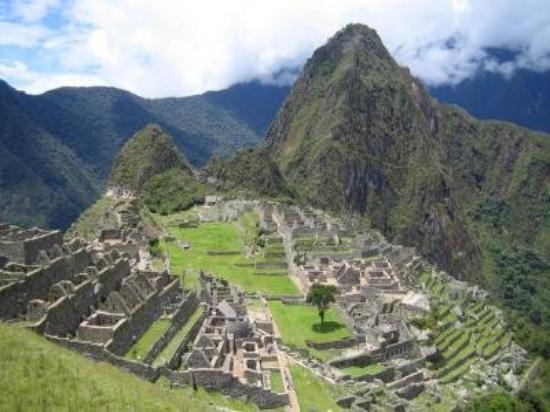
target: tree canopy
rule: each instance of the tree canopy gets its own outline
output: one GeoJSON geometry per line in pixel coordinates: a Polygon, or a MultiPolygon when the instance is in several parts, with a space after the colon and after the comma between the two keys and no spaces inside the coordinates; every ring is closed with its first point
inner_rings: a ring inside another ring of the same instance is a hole
{"type": "Polygon", "coordinates": [[[318,283],[314,283],[310,289],[306,298],[306,301],[309,303],[317,306],[322,325],[324,322],[324,317],[325,313],[328,309],[330,304],[331,303],[336,301],[336,296],[338,292],[336,287],[331,285],[325,285],[318,283]]]}

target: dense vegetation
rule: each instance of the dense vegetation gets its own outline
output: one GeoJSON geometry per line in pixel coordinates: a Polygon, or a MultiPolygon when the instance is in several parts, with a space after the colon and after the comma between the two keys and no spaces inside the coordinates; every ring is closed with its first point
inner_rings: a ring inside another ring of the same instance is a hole
{"type": "Polygon", "coordinates": [[[194,205],[202,202],[207,192],[206,186],[193,177],[184,173],[178,169],[174,168],[151,178],[144,186],[142,195],[145,204],[152,212],[164,215],[188,209],[194,205]]]}
{"type": "Polygon", "coordinates": [[[191,176],[192,172],[187,160],[180,154],[171,137],[166,134],[156,125],[149,125],[134,135],[123,147],[115,159],[111,173],[107,183],[107,187],[116,187],[138,191],[154,176],[158,175],[170,170],[191,176]]]}
{"type": "Polygon", "coordinates": [[[46,227],[65,227],[78,216],[82,209],[93,201],[99,188],[99,182],[92,170],[84,165],[71,150],[34,122],[32,117],[26,111],[24,96],[0,81],[0,159],[0,221],[16,222],[29,225],[34,224],[46,227]]]}
{"type": "Polygon", "coordinates": [[[285,180],[281,174],[278,167],[273,161],[265,150],[261,148],[249,149],[240,151],[228,159],[213,158],[207,165],[205,169],[208,174],[215,179],[217,188],[231,196],[239,196],[253,198],[261,197],[266,198],[276,198],[280,200],[292,201],[292,199],[297,197],[296,193],[288,189],[285,180]]]}

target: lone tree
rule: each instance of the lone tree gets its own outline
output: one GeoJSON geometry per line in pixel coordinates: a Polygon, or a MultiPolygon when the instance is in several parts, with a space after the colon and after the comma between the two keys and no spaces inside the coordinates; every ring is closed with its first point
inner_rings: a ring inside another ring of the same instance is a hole
{"type": "Polygon", "coordinates": [[[329,308],[330,303],[336,301],[337,289],[334,285],[325,285],[316,283],[313,284],[308,293],[306,300],[309,303],[317,306],[321,322],[323,326],[325,313],[329,308]]]}

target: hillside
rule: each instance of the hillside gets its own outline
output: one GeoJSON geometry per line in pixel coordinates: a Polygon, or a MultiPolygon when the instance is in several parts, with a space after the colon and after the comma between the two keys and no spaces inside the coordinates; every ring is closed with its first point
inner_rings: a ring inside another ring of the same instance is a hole
{"type": "Polygon", "coordinates": [[[290,186],[318,207],[339,212],[349,212],[367,215],[375,226],[397,242],[415,246],[432,261],[460,279],[478,280],[486,284],[504,306],[530,320],[526,340],[532,339],[540,327],[550,331],[550,314],[547,303],[550,267],[547,262],[550,243],[550,141],[547,135],[531,132],[508,123],[478,121],[457,107],[438,104],[408,70],[397,65],[374,30],[362,25],[349,25],[334,36],[309,59],[268,133],[267,147],[290,186]]]}
{"type": "Polygon", "coordinates": [[[244,147],[252,146],[261,140],[268,125],[275,114],[287,90],[254,83],[234,86],[226,90],[181,98],[146,99],[119,89],[103,87],[68,87],[57,89],[35,96],[19,92],[0,80],[0,116],[3,120],[0,129],[0,154],[4,160],[0,166],[0,219],[26,226],[36,225],[64,229],[88,206],[96,199],[112,167],[114,158],[129,138],[150,123],[158,124],[173,137],[175,143],[194,166],[203,165],[214,155],[224,156],[244,147]]]}
{"type": "Polygon", "coordinates": [[[154,176],[175,168],[183,174],[192,175],[192,168],[176,147],[171,137],[164,133],[158,125],[148,125],[137,133],[126,143],[116,157],[106,187],[116,187],[138,191],[154,176]]]}
{"type": "Polygon", "coordinates": [[[195,410],[200,411],[211,410],[207,403],[202,400],[190,398],[189,390],[171,390],[158,384],[152,384],[108,364],[96,363],[68,350],[49,342],[44,338],[24,329],[0,323],[0,398],[0,410],[97,410],[142,411],[160,410],[167,411],[195,410]]]}
{"type": "Polygon", "coordinates": [[[35,224],[46,227],[64,227],[78,216],[81,210],[94,200],[100,186],[99,180],[90,168],[83,164],[73,152],[45,130],[26,112],[26,96],[0,82],[0,109],[2,120],[0,124],[0,192],[0,221],[20,222],[29,225],[35,224]]]}
{"type": "Polygon", "coordinates": [[[214,179],[216,188],[231,196],[252,197],[261,197],[275,199],[296,199],[298,194],[289,189],[277,166],[263,148],[243,150],[236,152],[235,155],[227,159],[222,159],[215,157],[207,164],[203,171],[208,176],[214,179]]]}

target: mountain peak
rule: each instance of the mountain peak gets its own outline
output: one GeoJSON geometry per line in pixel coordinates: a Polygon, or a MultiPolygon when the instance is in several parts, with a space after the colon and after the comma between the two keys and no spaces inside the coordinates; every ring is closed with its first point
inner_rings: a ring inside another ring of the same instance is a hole
{"type": "Polygon", "coordinates": [[[389,55],[380,37],[376,31],[368,26],[363,24],[349,24],[337,32],[330,38],[325,47],[355,48],[364,52],[372,52],[385,55],[383,57],[388,57],[389,55]]]}
{"type": "Polygon", "coordinates": [[[108,185],[110,187],[119,187],[135,191],[139,191],[150,178],[171,169],[178,169],[188,175],[192,174],[192,170],[187,161],[178,150],[172,138],[162,131],[161,127],[155,124],[148,124],[146,127],[136,133],[122,148],[115,160],[108,185]]]}
{"type": "Polygon", "coordinates": [[[362,24],[349,24],[340,30],[328,40],[326,44],[319,48],[315,52],[304,68],[304,73],[313,72],[318,67],[326,68],[329,62],[335,65],[342,62],[348,62],[357,64],[361,62],[365,63],[368,62],[373,63],[377,61],[381,61],[392,66],[396,66],[395,62],[386,48],[378,34],[374,29],[362,24]]]}

